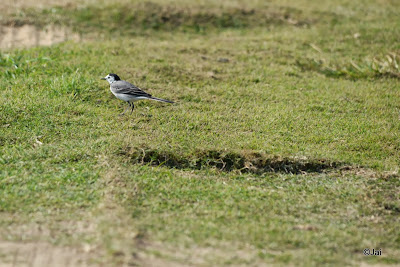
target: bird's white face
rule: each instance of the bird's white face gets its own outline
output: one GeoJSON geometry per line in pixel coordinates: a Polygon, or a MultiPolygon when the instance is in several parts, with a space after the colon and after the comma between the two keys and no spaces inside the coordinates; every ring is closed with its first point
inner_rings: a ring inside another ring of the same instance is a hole
{"type": "Polygon", "coordinates": [[[105,77],[101,79],[106,80],[110,83],[108,84],[110,84],[116,81],[114,76],[108,75],[105,77]]]}

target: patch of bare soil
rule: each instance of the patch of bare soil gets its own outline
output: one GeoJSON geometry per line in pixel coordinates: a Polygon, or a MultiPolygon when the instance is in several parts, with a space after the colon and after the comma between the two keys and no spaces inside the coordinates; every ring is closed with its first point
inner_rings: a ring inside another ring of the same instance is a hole
{"type": "Polygon", "coordinates": [[[88,254],[75,248],[58,247],[42,242],[29,242],[25,243],[18,242],[0,241],[0,266],[5,267],[79,267],[92,266],[88,254]]]}
{"type": "MultiPolygon", "coordinates": [[[[186,247],[182,246],[174,247],[156,242],[149,243],[144,245],[142,249],[137,255],[139,260],[140,266],[151,266],[149,267],[164,266],[169,267],[175,266],[179,267],[192,266],[213,266],[224,265],[236,261],[243,263],[234,265],[236,266],[271,266],[265,262],[262,262],[258,256],[259,250],[251,247],[238,248],[233,244],[215,244],[218,246],[206,247],[198,247],[200,246],[186,247]]],[[[279,255],[283,252],[277,251],[268,251],[269,254],[279,255]]]]}
{"type": "Polygon", "coordinates": [[[66,0],[2,0],[1,3],[0,7],[0,11],[5,12],[13,12],[17,11],[22,8],[48,8],[52,6],[66,6],[74,4],[82,1],[66,0]]]}
{"type": "MultiPolygon", "coordinates": [[[[11,22],[6,26],[0,26],[0,49],[19,48],[25,48],[37,46],[47,46],[69,40],[79,41],[82,39],[78,34],[74,33],[69,29],[65,27],[50,25],[40,28],[29,24],[16,27],[11,22]]],[[[27,8],[44,9],[48,9],[52,7],[75,7],[81,4],[93,2],[95,0],[76,0],[78,1],[70,0],[2,0],[0,6],[0,19],[5,18],[7,19],[10,14],[18,14],[27,8]]]]}
{"type": "Polygon", "coordinates": [[[49,25],[43,28],[39,28],[35,26],[31,25],[24,25],[20,27],[5,26],[0,27],[0,49],[17,48],[25,47],[42,46],[47,46],[69,40],[80,41],[80,37],[77,33],[73,33],[70,29],[64,27],[52,25],[49,25]]]}

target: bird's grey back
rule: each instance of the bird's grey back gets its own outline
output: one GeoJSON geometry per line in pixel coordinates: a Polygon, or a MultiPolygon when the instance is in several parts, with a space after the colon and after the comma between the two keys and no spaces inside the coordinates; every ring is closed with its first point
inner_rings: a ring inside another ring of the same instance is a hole
{"type": "Polygon", "coordinates": [[[119,80],[112,83],[111,82],[110,88],[114,94],[124,94],[131,95],[137,97],[143,96],[144,97],[152,97],[151,95],[141,90],[141,89],[134,85],[126,81],[122,80],[119,80]]]}

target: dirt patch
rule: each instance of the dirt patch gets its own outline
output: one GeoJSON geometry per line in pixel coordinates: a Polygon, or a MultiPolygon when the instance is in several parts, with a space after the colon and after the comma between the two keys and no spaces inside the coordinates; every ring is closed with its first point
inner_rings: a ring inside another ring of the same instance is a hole
{"type": "Polygon", "coordinates": [[[67,0],[2,0],[0,7],[0,11],[5,12],[13,12],[18,10],[22,8],[48,8],[55,5],[60,6],[67,6],[81,1],[67,0]]]}
{"type": "Polygon", "coordinates": [[[69,29],[64,27],[59,26],[51,25],[41,28],[31,25],[24,25],[20,27],[4,26],[0,28],[0,49],[19,48],[24,47],[43,46],[47,46],[69,40],[77,41],[81,41],[80,34],[74,33],[69,29]]]}
{"type": "MultiPolygon", "coordinates": [[[[180,246],[172,246],[164,243],[156,242],[149,242],[144,246],[142,251],[138,253],[138,255],[140,266],[177,266],[181,267],[188,266],[223,266],[238,260],[239,259],[244,263],[243,266],[270,266],[259,258],[259,249],[249,246],[237,246],[236,244],[226,243],[228,244],[218,243],[213,246],[208,247],[194,246],[190,247],[180,246]]],[[[278,251],[268,251],[269,254],[278,255],[283,252],[278,251]]]]}
{"type": "Polygon", "coordinates": [[[398,178],[399,174],[398,170],[392,171],[376,171],[368,168],[364,168],[359,166],[344,166],[338,169],[338,170],[340,174],[345,175],[352,175],[364,177],[368,179],[383,179],[385,180],[398,178]]]}
{"type": "Polygon", "coordinates": [[[16,242],[0,241],[0,266],[5,267],[23,267],[27,266],[32,267],[78,267],[93,266],[90,262],[90,258],[88,254],[78,249],[62,247],[56,247],[46,243],[40,242],[36,242],[22,243],[16,242]]]}

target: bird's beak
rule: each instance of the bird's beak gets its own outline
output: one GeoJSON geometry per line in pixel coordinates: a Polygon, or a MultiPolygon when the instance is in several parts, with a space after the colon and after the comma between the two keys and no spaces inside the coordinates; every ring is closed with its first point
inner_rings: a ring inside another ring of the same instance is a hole
{"type": "Polygon", "coordinates": [[[102,79],[101,77],[101,80],[105,80],[107,79],[103,77],[102,79]]]}

